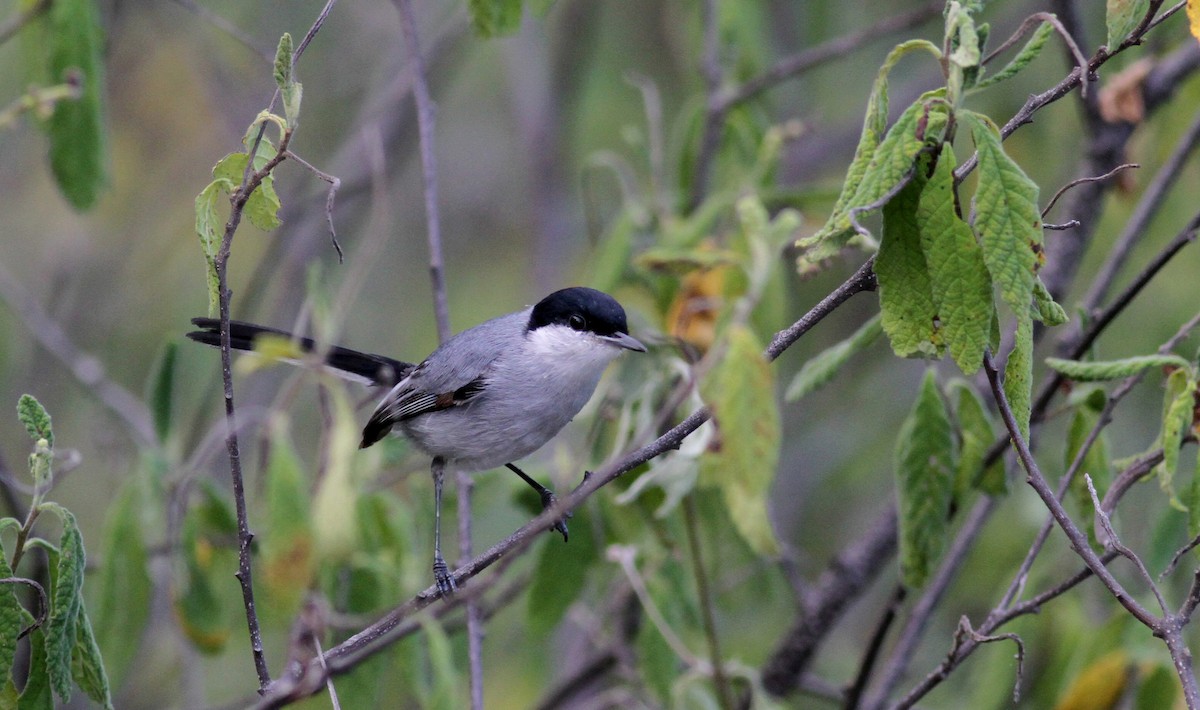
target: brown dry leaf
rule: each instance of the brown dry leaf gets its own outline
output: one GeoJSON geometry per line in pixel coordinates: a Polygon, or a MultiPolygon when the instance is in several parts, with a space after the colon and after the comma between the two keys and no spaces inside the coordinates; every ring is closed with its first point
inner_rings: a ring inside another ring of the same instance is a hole
{"type": "Polygon", "coordinates": [[[701,353],[707,352],[715,340],[717,320],[723,300],[725,277],[728,266],[709,269],[699,269],[684,276],[680,288],[667,313],[666,322],[669,333],[674,337],[694,347],[701,353]]]}
{"type": "MultiPolygon", "coordinates": [[[[1108,81],[1099,94],[1099,109],[1104,120],[1110,123],[1123,122],[1138,124],[1144,119],[1145,109],[1142,87],[1144,80],[1153,67],[1153,61],[1147,57],[1135,62],[1108,81]]],[[[1190,0],[1194,3],[1200,0],[1190,0]]]]}

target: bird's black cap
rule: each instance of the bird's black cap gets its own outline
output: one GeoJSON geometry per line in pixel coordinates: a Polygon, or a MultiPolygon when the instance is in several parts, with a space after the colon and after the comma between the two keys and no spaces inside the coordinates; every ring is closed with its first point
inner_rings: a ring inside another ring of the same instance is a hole
{"type": "Polygon", "coordinates": [[[571,287],[551,293],[534,306],[528,325],[528,330],[534,330],[543,326],[553,324],[565,325],[574,329],[592,332],[602,336],[610,336],[620,333],[628,334],[626,315],[624,309],[614,298],[598,290],[585,287],[571,287]]]}

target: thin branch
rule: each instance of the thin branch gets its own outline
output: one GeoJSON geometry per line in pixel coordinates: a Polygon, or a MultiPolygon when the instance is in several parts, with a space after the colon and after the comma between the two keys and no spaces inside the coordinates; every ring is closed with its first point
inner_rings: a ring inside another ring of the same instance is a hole
{"type": "Polygon", "coordinates": [[[1084,473],[1084,480],[1102,530],[1106,537],[1105,546],[1109,547],[1133,563],[1142,579],[1148,586],[1159,605],[1164,617],[1171,613],[1160,589],[1143,562],[1129,547],[1122,543],[1112,525],[1110,517],[1103,509],[1090,474],[1084,473]]]}
{"type": "Polygon", "coordinates": [[[1014,415],[1002,387],[997,369],[989,353],[984,354],[984,367],[993,395],[1022,465],[1027,473],[1027,481],[1042,499],[1067,537],[1072,547],[1115,598],[1132,616],[1148,628],[1155,629],[1160,621],[1133,598],[1107,569],[1096,553],[1091,548],[1086,535],[1077,527],[1050,488],[1019,429],[1014,415]]]}
{"type": "Polygon", "coordinates": [[[415,17],[411,0],[393,0],[400,16],[402,33],[407,50],[416,108],[423,182],[431,276],[436,324],[440,342],[445,342],[451,334],[442,252],[442,246],[438,202],[437,164],[434,153],[435,107],[431,99],[426,78],[425,64],[420,49],[415,17]]]}
{"type": "Polygon", "coordinates": [[[687,542],[697,587],[703,627],[709,650],[713,681],[722,710],[733,710],[735,705],[731,688],[723,667],[723,662],[715,620],[712,595],[699,541],[697,516],[693,493],[684,497],[682,503],[687,542]]]}
{"type": "MultiPolygon", "coordinates": [[[[511,534],[454,571],[453,577],[460,590],[447,604],[460,604],[487,587],[486,583],[465,585],[465,582],[502,559],[512,559],[566,512],[576,507],[601,488],[646,462],[680,446],[681,442],[708,420],[712,414],[703,406],[652,442],[606,465],[585,479],[578,487],[511,534]]],[[[327,670],[312,662],[302,673],[303,682],[292,676],[280,679],[278,689],[272,689],[262,700],[259,707],[268,708],[279,707],[299,698],[304,689],[311,686],[310,677],[323,678],[326,673],[338,674],[347,672],[363,660],[394,642],[396,631],[406,619],[440,597],[435,584],[424,590],[377,621],[324,654],[327,670]]],[[[868,260],[845,282],[833,291],[790,327],[777,333],[764,353],[766,359],[771,362],[818,323],[857,293],[874,289],[875,283],[870,267],[872,260],[868,260]]]]}
{"type": "Polygon", "coordinates": [[[16,640],[19,640],[38,628],[46,621],[49,611],[48,597],[44,587],[36,580],[23,577],[0,578],[0,584],[22,584],[30,587],[35,591],[39,599],[38,612],[31,624],[19,632],[16,640]]]}
{"type": "MultiPolygon", "coordinates": [[[[471,599],[466,602],[466,620],[471,706],[472,710],[482,710],[484,706],[483,701],[483,677],[482,654],[483,629],[477,599],[471,599]]],[[[457,491],[457,515],[460,564],[469,560],[472,555],[472,504],[473,480],[469,473],[458,471],[456,475],[457,491]]]]}
{"type": "MultiPolygon", "coordinates": [[[[1111,170],[1101,175],[1088,177],[1079,178],[1071,181],[1059,189],[1041,212],[1042,218],[1045,218],[1062,196],[1072,188],[1082,184],[1105,181],[1127,169],[1135,169],[1141,166],[1135,163],[1126,163],[1117,166],[1111,170]]],[[[1079,224],[1078,220],[1072,220],[1074,227],[1079,224]]],[[[1043,227],[1050,228],[1048,224],[1043,227]]]]}
{"type": "Polygon", "coordinates": [[[33,298],[30,290],[21,285],[7,270],[0,266],[0,295],[38,343],[67,368],[77,380],[124,424],[134,440],[142,447],[153,448],[158,445],[149,411],[143,402],[119,384],[109,379],[100,360],[75,345],[64,328],[45,311],[33,298]]]}
{"type": "Polygon", "coordinates": [[[341,185],[341,180],[337,177],[319,170],[290,150],[288,157],[312,173],[319,179],[329,184],[325,208],[325,215],[332,245],[337,253],[339,264],[344,261],[343,251],[338,240],[333,220],[333,213],[336,194],[341,185]]]}

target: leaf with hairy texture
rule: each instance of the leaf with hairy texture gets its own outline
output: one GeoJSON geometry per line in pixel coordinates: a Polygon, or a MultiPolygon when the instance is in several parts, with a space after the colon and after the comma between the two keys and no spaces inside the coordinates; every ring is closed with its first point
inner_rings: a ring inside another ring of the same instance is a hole
{"type": "Polygon", "coordinates": [[[1042,258],[1042,223],[1037,201],[1039,188],[1003,150],[998,129],[986,116],[968,111],[961,111],[958,118],[970,127],[978,155],[978,187],[974,197],[975,217],[974,229],[980,235],[985,261],[992,278],[999,287],[1003,299],[1020,318],[1029,311],[1037,274],[1042,258]]]}
{"type": "Polygon", "coordinates": [[[28,394],[23,394],[18,401],[17,409],[19,422],[24,425],[34,443],[41,439],[45,439],[49,448],[53,447],[54,440],[51,417],[45,409],[36,398],[28,394]]]}
{"type": "Polygon", "coordinates": [[[792,403],[822,387],[834,377],[854,354],[864,349],[876,340],[882,332],[881,316],[877,314],[866,322],[848,338],[826,349],[809,360],[803,365],[786,390],[785,400],[792,403]]]}
{"type": "Polygon", "coordinates": [[[752,331],[744,325],[732,325],[728,333],[728,351],[701,384],[701,394],[712,410],[719,433],[719,444],[701,458],[700,482],[721,490],[735,528],[756,553],[766,556],[778,554],[778,544],[767,513],[767,494],[775,473],[779,452],[781,428],[771,369],[762,355],[762,348],[752,331]]]}
{"type": "Polygon", "coordinates": [[[1107,34],[1106,45],[1111,51],[1119,46],[1132,31],[1138,26],[1149,10],[1151,0],[1107,0],[1106,7],[1106,22],[1107,34]]]}
{"type": "MultiPolygon", "coordinates": [[[[55,706],[48,667],[44,625],[30,633],[30,655],[28,677],[17,703],[17,710],[53,710],[55,706]]],[[[27,620],[32,623],[32,616],[27,620]]]]}
{"type": "Polygon", "coordinates": [[[998,72],[977,82],[972,90],[979,90],[993,85],[1008,79],[1017,74],[1032,62],[1040,53],[1049,38],[1053,33],[1053,26],[1048,22],[1042,22],[1033,33],[1027,42],[1013,59],[998,72]]]}
{"type": "Polygon", "coordinates": [[[943,353],[942,336],[938,329],[938,315],[933,299],[928,267],[921,246],[920,230],[916,215],[920,194],[924,186],[923,171],[919,171],[913,180],[890,200],[883,210],[883,225],[881,245],[874,267],[877,278],[883,330],[888,336],[892,348],[897,356],[936,358],[943,353]]]}
{"type": "Polygon", "coordinates": [[[1173,506],[1181,510],[1186,510],[1176,495],[1173,482],[1177,467],[1183,436],[1191,427],[1196,406],[1195,394],[1197,383],[1189,368],[1182,368],[1173,371],[1167,379],[1164,400],[1161,440],[1163,451],[1163,461],[1157,469],[1160,486],[1168,496],[1173,506]]]}
{"type": "Polygon", "coordinates": [[[113,709],[109,683],[103,660],[86,609],[81,606],[77,626],[77,638],[71,654],[71,672],[72,678],[91,700],[107,710],[113,709]]]}
{"type": "Polygon", "coordinates": [[[1005,369],[1003,386],[1004,392],[1022,438],[1029,442],[1029,424],[1031,413],[1032,381],[1032,361],[1033,339],[1032,319],[1027,315],[1018,321],[1014,346],[1008,357],[1005,369]]]}
{"type": "MultiPolygon", "coordinates": [[[[0,584],[0,674],[7,678],[15,660],[19,636],[24,624],[24,611],[16,594],[17,581],[0,584]]],[[[12,579],[14,575],[7,561],[7,557],[2,547],[0,547],[0,579],[12,579]]]]}
{"type": "Polygon", "coordinates": [[[78,83],[80,87],[79,99],[59,101],[46,125],[50,141],[50,164],[58,186],[72,207],[81,211],[93,206],[107,180],[107,149],[104,128],[103,90],[105,82],[103,60],[104,37],[95,0],[56,0],[48,6],[45,38],[48,43],[49,76],[52,82],[78,83]]]}
{"type": "Polygon", "coordinates": [[[1190,363],[1185,359],[1175,354],[1137,356],[1111,361],[1097,361],[1087,362],[1048,357],[1045,361],[1047,365],[1067,378],[1079,382],[1102,381],[1121,379],[1151,368],[1178,367],[1190,370],[1190,363]]]}
{"type": "MultiPolygon", "coordinates": [[[[273,186],[274,176],[268,173],[250,195],[245,204],[243,214],[254,226],[264,231],[270,231],[283,224],[277,215],[282,204],[273,186]]],[[[230,153],[213,167],[214,178],[224,184],[236,186],[241,184],[249,158],[246,152],[230,153]]],[[[260,170],[274,154],[274,147],[264,139],[260,144],[260,148],[255,160],[254,170],[260,170]]]]}
{"type": "MultiPolygon", "coordinates": [[[[879,70],[871,92],[859,141],[840,194],[826,223],[817,233],[797,241],[796,246],[802,251],[796,263],[799,273],[805,275],[818,271],[822,262],[837,254],[855,233],[850,218],[850,209],[865,203],[858,202],[860,187],[868,174],[886,132],[889,106],[888,89],[888,75],[898,61],[913,51],[924,50],[940,58],[941,50],[926,40],[911,40],[894,47],[879,70]]],[[[867,201],[873,202],[877,197],[867,201]]]]}
{"type": "Polygon", "coordinates": [[[1046,325],[1052,327],[1064,324],[1069,321],[1069,317],[1062,306],[1056,302],[1041,279],[1037,277],[1035,281],[1033,294],[1034,306],[1033,316],[1046,325]]]}
{"type": "Polygon", "coordinates": [[[78,625],[83,603],[82,588],[84,580],[85,558],[82,538],[74,515],[64,507],[55,503],[43,503],[40,510],[54,513],[61,520],[63,528],[55,564],[55,576],[51,598],[51,607],[46,630],[46,645],[48,669],[55,694],[64,702],[69,701],[72,689],[71,656],[77,641],[78,625]]]}
{"type": "Polygon", "coordinates": [[[899,513],[899,550],[902,582],[908,589],[918,589],[925,583],[943,549],[947,531],[947,523],[954,484],[954,445],[950,422],[932,370],[927,370],[916,400],[898,435],[894,456],[894,463],[899,513]]]}
{"type": "Polygon", "coordinates": [[[927,266],[933,304],[940,324],[939,332],[950,354],[964,374],[972,374],[979,369],[990,335],[992,311],[992,284],[982,251],[971,229],[957,214],[954,190],[954,154],[949,144],[944,144],[933,173],[920,193],[916,216],[921,246],[927,266]]]}

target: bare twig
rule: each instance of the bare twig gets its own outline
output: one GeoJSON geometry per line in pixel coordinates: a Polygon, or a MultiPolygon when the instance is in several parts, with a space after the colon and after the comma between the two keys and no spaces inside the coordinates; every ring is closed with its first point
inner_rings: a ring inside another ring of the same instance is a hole
{"type": "Polygon", "coordinates": [[[425,75],[425,65],[420,49],[415,17],[410,0],[393,0],[400,15],[402,33],[407,50],[416,107],[422,170],[430,265],[430,273],[433,291],[435,318],[440,342],[446,341],[451,334],[442,253],[442,248],[438,201],[437,165],[434,152],[435,107],[431,99],[425,75]]]}
{"type": "Polygon", "coordinates": [[[333,221],[333,212],[336,194],[341,185],[341,180],[337,177],[319,170],[293,152],[289,151],[289,157],[297,163],[314,174],[319,179],[329,184],[325,208],[325,215],[332,244],[337,252],[339,263],[343,262],[343,251],[337,237],[333,221]]]}
{"type": "MultiPolygon", "coordinates": [[[[471,599],[466,602],[466,628],[467,632],[471,706],[472,710],[482,710],[484,706],[483,701],[483,677],[482,654],[483,629],[477,599],[471,599]]],[[[458,471],[456,475],[457,491],[457,515],[460,564],[470,560],[472,553],[472,503],[473,479],[469,473],[458,471]]]]}
{"type": "MultiPolygon", "coordinates": [[[[1103,175],[1079,178],[1071,181],[1059,189],[1053,196],[1046,206],[1041,212],[1043,219],[1047,215],[1061,197],[1073,187],[1083,184],[1104,181],[1127,169],[1135,169],[1141,166],[1135,163],[1126,163],[1117,166],[1103,175]]],[[[1075,226],[1079,224],[1078,220],[1072,220],[1075,226]]],[[[1042,225],[1046,228],[1051,228],[1051,225],[1042,225]]]]}
{"type": "Polygon", "coordinates": [[[44,587],[36,580],[23,577],[0,578],[0,584],[22,584],[28,586],[35,591],[39,599],[38,612],[31,624],[19,632],[16,640],[19,640],[38,628],[46,621],[49,610],[48,597],[44,587]]]}

